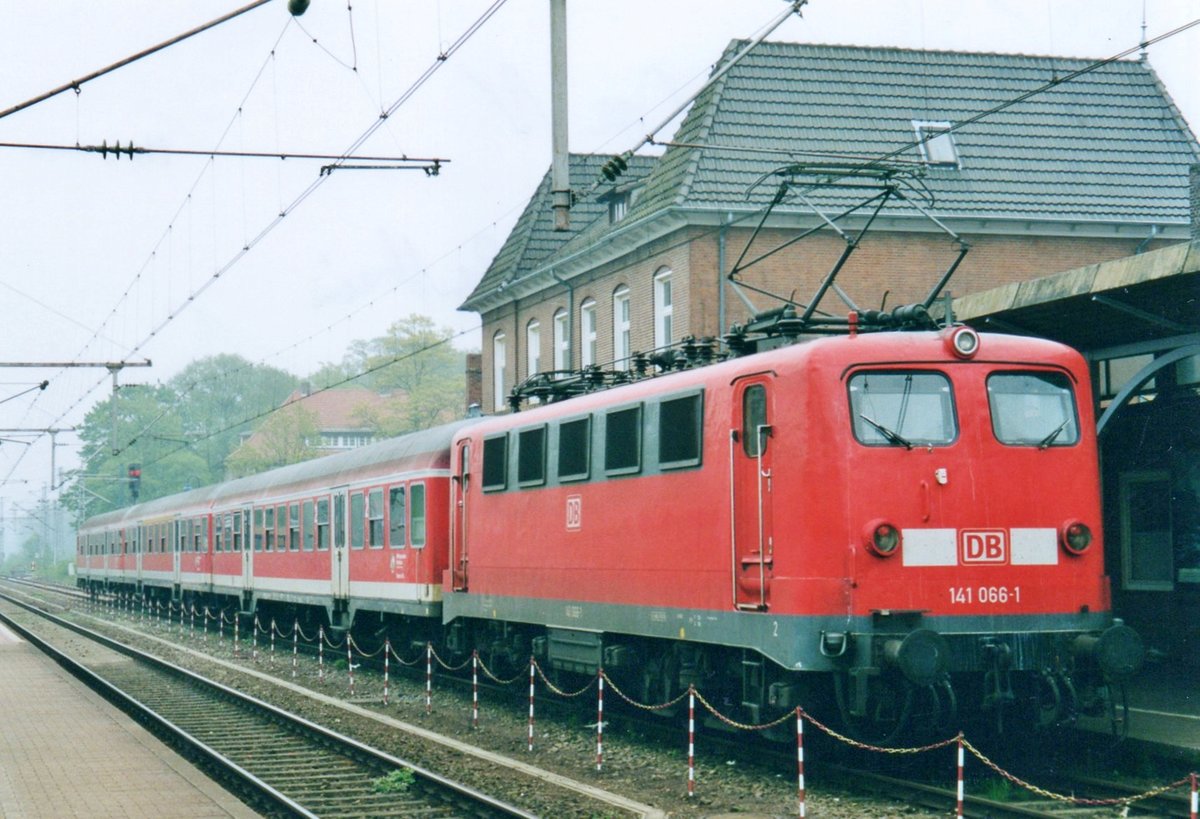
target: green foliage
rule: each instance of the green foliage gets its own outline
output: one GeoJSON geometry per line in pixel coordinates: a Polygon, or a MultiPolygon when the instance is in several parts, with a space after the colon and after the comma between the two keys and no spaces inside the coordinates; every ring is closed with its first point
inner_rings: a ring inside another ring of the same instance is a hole
{"type": "Polygon", "coordinates": [[[308,442],[319,438],[316,415],[299,404],[289,404],[268,417],[245,444],[234,451],[226,460],[228,477],[233,478],[252,474],[316,457],[320,452],[308,442]]]}
{"type": "Polygon", "coordinates": [[[373,791],[380,793],[407,793],[415,782],[415,776],[412,770],[407,768],[400,768],[392,771],[386,775],[373,780],[373,791]]]}

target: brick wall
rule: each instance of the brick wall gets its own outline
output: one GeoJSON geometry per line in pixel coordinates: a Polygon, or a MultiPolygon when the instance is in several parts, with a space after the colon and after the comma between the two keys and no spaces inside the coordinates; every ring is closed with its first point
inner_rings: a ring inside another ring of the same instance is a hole
{"type": "MultiPolygon", "coordinates": [[[[640,248],[634,254],[573,279],[572,367],[580,366],[580,306],[590,298],[596,302],[597,360],[603,367],[613,360],[613,292],[622,285],[629,287],[631,302],[631,350],[645,352],[654,348],[653,276],[664,267],[672,270],[674,338],[718,336],[731,324],[746,321],[751,311],[729,286],[725,293],[725,328],[720,327],[719,235],[711,230],[689,228],[640,248]]],[[[954,260],[958,246],[942,234],[869,232],[836,279],[839,285],[861,309],[880,308],[886,295],[886,307],[922,300],[954,260]]],[[[957,296],[1133,254],[1140,240],[1062,237],[963,235],[972,248],[946,288],[957,296]]],[[[483,315],[483,408],[493,413],[492,339],[498,330],[506,333],[508,374],[504,391],[528,377],[525,338],[529,320],[540,321],[542,370],[553,367],[553,317],[556,311],[570,308],[571,291],[557,282],[542,292],[483,315]]],[[[839,237],[816,234],[751,267],[739,278],[751,285],[807,304],[846,246],[839,237]]],[[[725,233],[724,265],[730,268],[742,252],[751,231],[737,227],[725,233]]],[[[795,236],[795,231],[763,231],[746,257],[752,258],[795,236]]],[[[823,311],[841,315],[849,310],[831,289],[820,304],[823,311]]],[[[742,291],[758,310],[776,307],[780,303],[756,292],[742,291]]]]}

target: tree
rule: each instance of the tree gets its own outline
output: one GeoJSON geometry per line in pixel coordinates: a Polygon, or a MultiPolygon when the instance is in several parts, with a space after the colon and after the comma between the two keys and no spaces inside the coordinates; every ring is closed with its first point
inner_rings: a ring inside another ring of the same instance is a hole
{"type": "MultiPolygon", "coordinates": [[[[405,395],[407,399],[396,414],[364,413],[363,420],[383,435],[396,435],[425,428],[461,417],[465,407],[465,353],[455,349],[450,342],[454,334],[450,328],[438,328],[429,317],[413,314],[392,324],[385,335],[366,341],[355,341],[341,366],[344,371],[361,375],[357,382],[380,392],[395,392],[405,395]]],[[[326,365],[320,372],[329,375],[331,365],[326,365]]]]}
{"type": "Polygon", "coordinates": [[[273,413],[244,444],[232,453],[225,463],[229,477],[239,477],[306,460],[322,453],[308,442],[319,439],[319,433],[316,415],[298,404],[293,403],[285,406],[273,413]]]}

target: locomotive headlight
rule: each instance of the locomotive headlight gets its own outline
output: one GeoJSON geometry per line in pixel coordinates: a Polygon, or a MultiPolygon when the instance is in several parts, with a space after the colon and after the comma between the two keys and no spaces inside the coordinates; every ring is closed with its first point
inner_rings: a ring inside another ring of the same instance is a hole
{"type": "Polygon", "coordinates": [[[1075,518],[1063,524],[1060,530],[1060,540],[1065,550],[1072,554],[1079,555],[1086,551],[1092,543],[1093,536],[1090,527],[1075,518]]]}
{"type": "Polygon", "coordinates": [[[880,556],[886,557],[895,553],[901,542],[900,530],[893,524],[885,520],[877,519],[868,524],[864,530],[864,541],[869,550],[880,556]]]}
{"type": "Polygon", "coordinates": [[[962,326],[954,329],[946,338],[947,345],[952,353],[959,358],[971,358],[979,351],[980,339],[978,333],[970,327],[962,326]]]}

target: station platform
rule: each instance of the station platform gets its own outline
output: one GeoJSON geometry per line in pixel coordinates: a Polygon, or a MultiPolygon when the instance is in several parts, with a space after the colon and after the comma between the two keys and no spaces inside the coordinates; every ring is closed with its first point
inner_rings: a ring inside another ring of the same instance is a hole
{"type": "MultiPolygon", "coordinates": [[[[1126,684],[1129,708],[1128,739],[1151,744],[1163,749],[1177,749],[1181,755],[1200,758],[1200,671],[1175,664],[1146,664],[1146,666],[1126,684]]],[[[1112,727],[1106,718],[1080,718],[1079,723],[1080,728],[1101,734],[1109,733],[1112,727]]]]}
{"type": "Polygon", "coordinates": [[[0,816],[10,819],[77,817],[162,817],[167,816],[251,818],[258,815],[120,711],[0,623],[0,816]]]}

